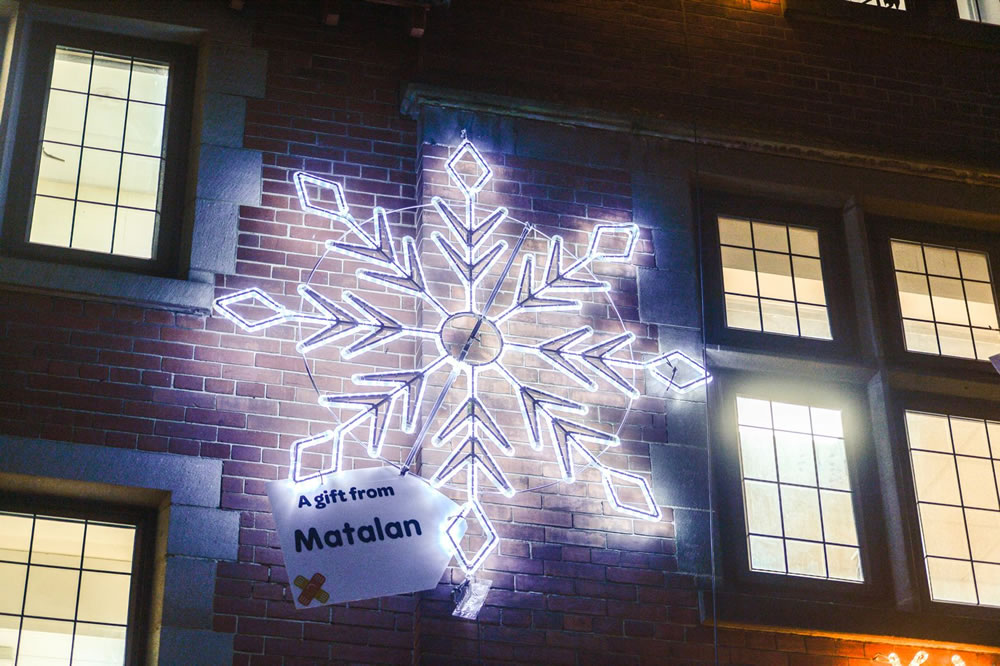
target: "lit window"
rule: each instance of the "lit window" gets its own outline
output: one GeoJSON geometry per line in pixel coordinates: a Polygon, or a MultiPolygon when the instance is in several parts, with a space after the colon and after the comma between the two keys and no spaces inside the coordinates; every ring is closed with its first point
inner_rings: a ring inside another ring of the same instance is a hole
{"type": "Polygon", "coordinates": [[[0,664],[85,664],[89,666],[125,663],[125,658],[136,533],[135,526],[0,511],[0,664]]]}
{"type": "Polygon", "coordinates": [[[976,21],[985,23],[1000,24],[1000,4],[994,0],[958,0],[958,12],[961,19],[976,21]]]}
{"type": "Polygon", "coordinates": [[[1000,473],[1000,422],[906,411],[906,428],[927,572],[932,600],[1000,607],[1000,499],[996,480],[1000,473]]]}
{"type": "Polygon", "coordinates": [[[820,259],[818,231],[814,229],[719,216],[718,220],[725,304],[726,326],[732,328],[827,340],[832,339],[820,259]]]}
{"type": "Polygon", "coordinates": [[[857,529],[840,411],[739,396],[737,400],[740,464],[750,563],[751,570],[826,579],[862,582],[863,578],[857,529]]]}
{"type": "Polygon", "coordinates": [[[31,243],[148,259],[155,257],[163,167],[164,129],[169,72],[169,65],[87,50],[56,46],[40,143],[38,168],[28,234],[31,243]]]}
{"type": "Polygon", "coordinates": [[[985,360],[1000,351],[1000,331],[988,256],[982,252],[920,243],[892,240],[891,245],[894,270],[906,349],[913,352],[985,360]]]}

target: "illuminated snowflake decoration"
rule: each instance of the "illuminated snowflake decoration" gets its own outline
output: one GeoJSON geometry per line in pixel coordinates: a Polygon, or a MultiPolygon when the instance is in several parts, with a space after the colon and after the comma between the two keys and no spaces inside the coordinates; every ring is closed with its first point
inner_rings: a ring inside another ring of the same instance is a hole
{"type": "Polygon", "coordinates": [[[600,223],[591,230],[585,255],[567,258],[562,236],[549,236],[545,268],[537,276],[534,253],[520,251],[532,227],[526,224],[509,253],[507,241],[493,239],[498,227],[510,218],[502,206],[479,219],[476,214],[476,197],[494,175],[474,144],[465,140],[445,164],[448,177],[465,198],[462,214],[436,196],[428,208],[439,216],[448,233],[432,232],[431,240],[452,271],[464,295],[464,307],[448,308],[428,288],[415,239],[407,235],[397,249],[390,233],[387,210],[374,208],[370,233],[351,215],[341,184],[298,171],[293,178],[302,208],[346,227],[344,239],[326,242],[326,252],[350,257],[369,266],[358,271],[358,280],[401,292],[424,302],[435,325],[405,325],[363,296],[344,290],[338,303],[307,283],[297,286],[304,310],[288,309],[256,287],[217,298],[214,308],[245,331],[254,332],[291,321],[310,325],[296,347],[303,355],[339,341],[341,359],[360,357],[402,337],[430,343],[432,360],[419,368],[357,374],[351,378],[359,392],[319,394],[319,403],[333,410],[354,412],[335,427],[292,443],[289,475],[296,484],[341,469],[345,435],[362,433],[369,457],[380,458],[391,415],[398,414],[403,432],[416,434],[401,472],[406,473],[427,437],[434,447],[451,446],[449,455],[428,481],[438,488],[464,470],[466,501],[441,529],[458,563],[467,574],[475,572],[500,541],[480,501],[482,479],[509,498],[516,492],[491,449],[511,456],[524,443],[539,451],[549,442],[565,482],[574,482],[576,465],[589,465],[600,473],[609,503],[627,515],[657,521],[661,514],[644,477],[608,466],[585,443],[604,449],[620,445],[617,435],[583,422],[589,406],[518,378],[504,357],[512,351],[535,356],[580,388],[596,392],[601,382],[633,399],[640,393],[621,371],[646,371],[673,391],[685,393],[712,379],[700,363],[678,351],[639,361],[631,348],[635,336],[628,331],[603,340],[587,325],[529,344],[504,338],[503,323],[541,310],[575,312],[581,309],[580,294],[609,290],[609,284],[595,279],[590,269],[595,262],[630,262],[640,229],[634,224],[600,223]],[[491,414],[477,385],[484,372],[504,379],[517,397],[528,442],[514,442],[491,414]],[[428,377],[434,372],[450,371],[428,414],[421,414],[428,377]],[[474,519],[484,531],[483,544],[470,555],[460,545],[466,523],[474,519]],[[305,454],[321,444],[332,452],[329,466],[319,471],[302,465],[305,454]],[[621,501],[619,487],[634,487],[642,499],[638,506],[621,501]],[[479,303],[477,288],[487,278],[494,279],[490,297],[479,303]],[[495,301],[506,283],[513,287],[513,297],[506,307],[495,301]],[[451,413],[435,419],[445,402],[458,405],[451,413]],[[475,169],[472,178],[459,173],[462,161],[475,169]],[[265,315],[253,318],[240,313],[247,308],[265,315]],[[461,389],[452,387],[461,375],[465,380],[461,389]],[[433,435],[429,431],[434,422],[441,424],[433,435]],[[516,277],[511,271],[521,258],[516,277]]]}

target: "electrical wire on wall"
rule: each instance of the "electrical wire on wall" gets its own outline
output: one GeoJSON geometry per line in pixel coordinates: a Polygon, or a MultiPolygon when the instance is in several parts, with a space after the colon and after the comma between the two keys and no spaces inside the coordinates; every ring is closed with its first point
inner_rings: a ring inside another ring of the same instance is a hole
{"type": "MultiPolygon", "coordinates": [[[[706,383],[705,392],[706,474],[708,502],[708,521],[713,645],[715,664],[720,664],[719,645],[717,594],[718,579],[715,534],[715,498],[713,478],[712,420],[710,412],[709,385],[706,383]]],[[[702,247],[703,204],[702,204],[698,115],[696,109],[691,109],[691,128],[693,147],[693,158],[694,208],[693,215],[695,242],[695,256],[698,260],[699,295],[700,299],[702,368],[708,369],[706,324],[704,267],[702,247]]],[[[695,66],[689,39],[687,13],[687,0],[681,0],[682,31],[685,56],[688,62],[687,73],[688,92],[693,101],[696,92],[694,84],[695,66]]]]}

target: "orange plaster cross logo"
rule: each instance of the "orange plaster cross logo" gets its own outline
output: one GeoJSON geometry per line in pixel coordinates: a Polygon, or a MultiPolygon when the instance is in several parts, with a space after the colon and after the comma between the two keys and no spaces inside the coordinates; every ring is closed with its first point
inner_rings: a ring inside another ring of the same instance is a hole
{"type": "Polygon", "coordinates": [[[298,598],[299,603],[304,606],[308,606],[314,599],[321,604],[325,604],[329,599],[329,594],[321,588],[327,579],[323,575],[317,572],[308,580],[303,576],[298,576],[293,580],[294,585],[302,590],[298,598]]]}

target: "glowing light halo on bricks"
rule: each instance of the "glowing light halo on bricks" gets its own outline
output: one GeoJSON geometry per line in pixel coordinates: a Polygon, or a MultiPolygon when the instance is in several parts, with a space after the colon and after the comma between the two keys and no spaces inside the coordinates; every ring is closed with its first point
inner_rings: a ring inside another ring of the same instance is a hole
{"type": "Polygon", "coordinates": [[[518,253],[531,226],[508,217],[508,210],[499,206],[480,220],[476,217],[476,197],[494,174],[474,144],[465,139],[445,164],[448,177],[464,196],[464,218],[438,196],[424,209],[437,212],[449,234],[433,231],[431,239],[464,291],[464,309],[450,310],[428,289],[415,240],[408,236],[402,239],[402,253],[396,253],[388,222],[390,213],[379,207],[373,209],[371,234],[351,214],[340,183],[298,171],[293,177],[301,208],[347,227],[340,241],[328,241],[316,267],[331,252],[372,265],[357,271],[358,282],[368,282],[418,298],[439,314],[442,321],[432,326],[406,326],[361,295],[345,290],[338,304],[307,283],[297,287],[306,311],[287,309],[257,286],[215,299],[215,311],[249,333],[296,321],[320,327],[296,344],[301,355],[351,336],[355,340],[340,347],[340,358],[353,359],[402,337],[432,341],[433,360],[416,369],[354,374],[352,382],[362,393],[319,393],[319,403],[331,409],[356,410],[336,427],[292,443],[289,478],[298,484],[341,469],[344,438],[367,422],[367,454],[380,459],[390,417],[398,412],[403,432],[415,431],[429,375],[448,366],[452,371],[414,444],[401,472],[405,473],[457,376],[466,375],[465,397],[430,438],[435,447],[458,441],[429,482],[437,488],[464,470],[466,501],[441,529],[460,567],[469,575],[477,570],[500,541],[480,500],[482,477],[507,498],[517,493],[489,448],[494,446],[507,456],[515,454],[515,445],[489,412],[477,380],[485,371],[497,374],[514,390],[532,449],[541,450],[550,442],[564,482],[576,480],[575,465],[587,465],[599,471],[609,503],[628,516],[655,521],[662,517],[644,477],[605,464],[585,444],[606,448],[620,445],[617,435],[573,419],[588,413],[586,404],[558,395],[518,378],[503,360],[511,349],[538,357],[573,384],[596,392],[600,381],[632,400],[641,394],[620,370],[647,371],[669,389],[683,394],[712,380],[701,364],[677,350],[644,360],[635,360],[631,332],[600,340],[586,325],[533,344],[506,341],[499,326],[521,314],[542,311],[579,312],[583,303],[571,295],[609,290],[609,284],[595,279],[590,269],[594,262],[630,262],[640,230],[636,224],[599,223],[591,230],[586,255],[567,261],[564,237],[548,236],[547,261],[540,280],[536,279],[534,253],[518,253]],[[509,245],[504,239],[492,243],[494,233],[504,221],[521,223],[525,227],[484,305],[476,302],[476,286],[493,275],[509,245]],[[460,544],[460,523],[473,516],[484,530],[484,542],[473,555],[466,555],[460,544]],[[511,302],[497,316],[488,316],[515,260],[523,255],[511,302]],[[331,446],[330,466],[308,474],[303,468],[304,454],[318,445],[331,446]],[[637,488],[643,506],[630,506],[620,499],[616,484],[637,488]],[[459,172],[460,161],[469,160],[478,172],[471,186],[459,172]],[[269,314],[256,320],[240,314],[239,306],[263,307],[269,314]],[[683,368],[686,380],[674,380],[683,368]],[[359,242],[343,242],[348,235],[359,242]]]}

